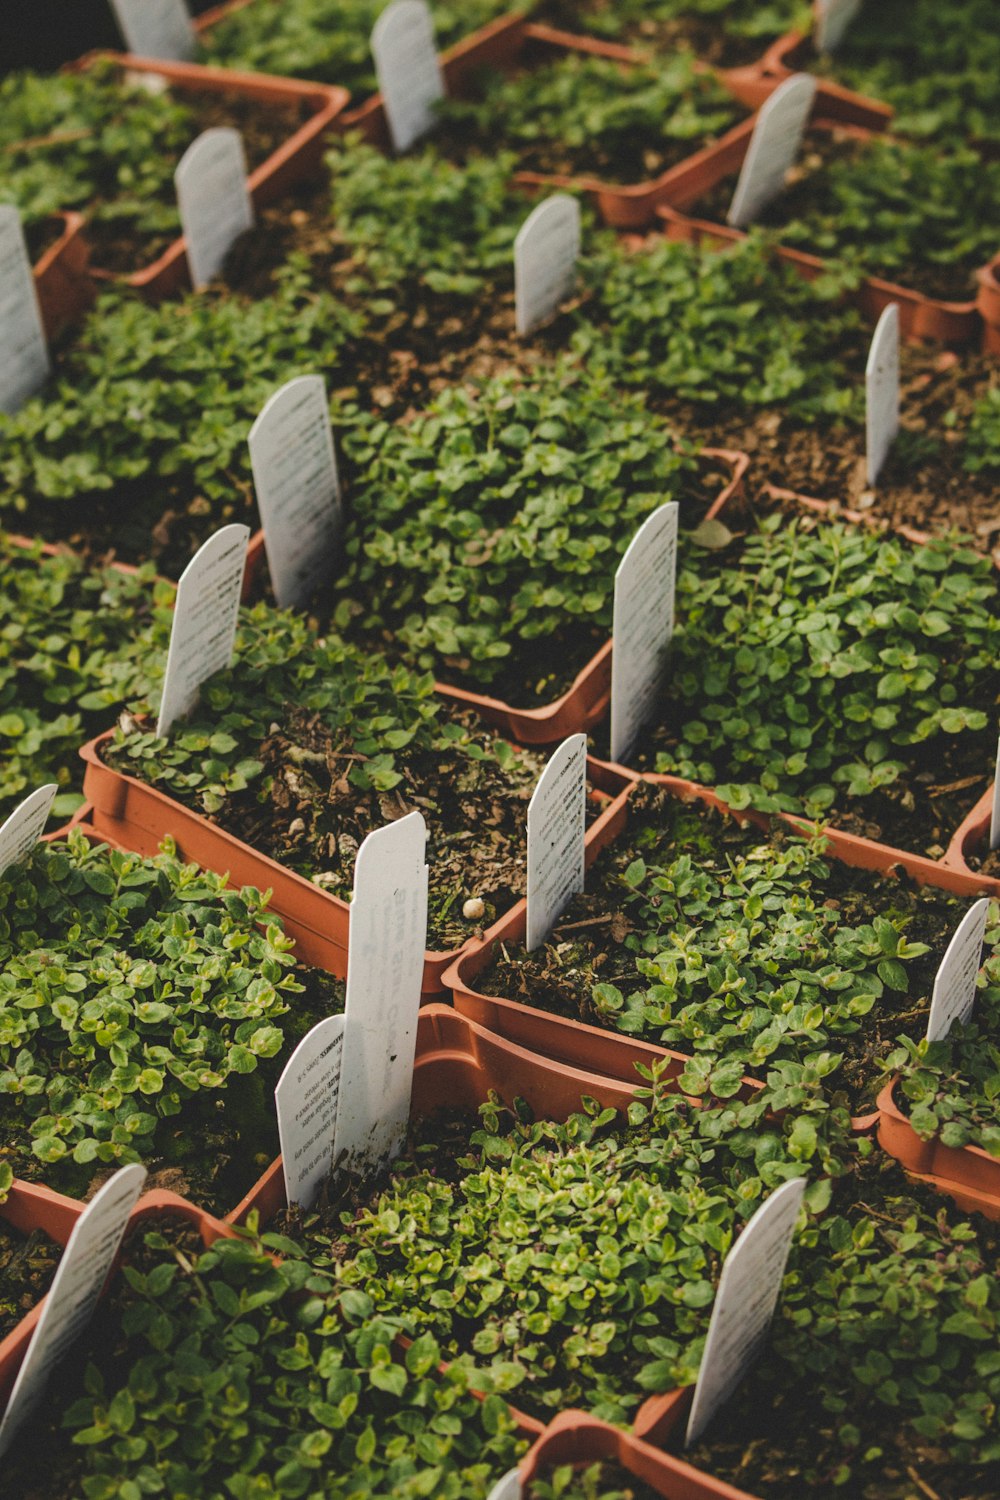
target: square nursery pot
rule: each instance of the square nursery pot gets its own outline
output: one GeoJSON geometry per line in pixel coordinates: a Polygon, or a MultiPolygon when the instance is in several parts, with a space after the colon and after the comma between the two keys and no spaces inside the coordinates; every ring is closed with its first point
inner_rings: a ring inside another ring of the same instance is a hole
{"type": "MultiPolygon", "coordinates": [[[[536,708],[518,708],[502,700],[444,681],[436,682],[437,693],[447,702],[474,710],[480,717],[519,744],[529,746],[554,746],[573,733],[590,731],[605,719],[610,704],[612,643],[608,640],[581,670],[568,690],[551,704],[536,708]]],[[[703,448],[700,455],[718,462],[729,469],[729,480],[707,511],[706,518],[714,517],[725,504],[743,494],[744,480],[750,461],[746,454],[732,450],[703,448]]]]}
{"type": "MultiPolygon", "coordinates": [[[[712,147],[688,160],[672,185],[668,202],[661,202],[655,212],[668,239],[684,242],[729,245],[747,239],[747,231],[698,216],[698,203],[725,178],[739,171],[746,155],[755,123],[753,118],[737,126],[712,147]]],[[[864,276],[856,290],[846,296],[874,324],[889,303],[898,303],[901,336],[958,345],[968,344],[981,338],[980,302],[983,295],[983,272],[978,272],[980,300],[950,301],[929,297],[914,289],[874,276],[864,276]]],[[[829,271],[833,262],[797,248],[777,244],[776,253],[810,281],[829,271]]],[[[874,131],[852,126],[833,126],[828,120],[817,117],[817,104],[806,133],[829,133],[835,128],[860,140],[872,139],[874,131]]]]}
{"type": "MultiPolygon", "coordinates": [[[[90,822],[95,830],[123,848],[145,855],[154,855],[166,834],[175,839],[179,858],[194,861],[217,874],[228,874],[233,883],[273,891],[270,907],[281,919],[286,933],[296,940],[299,957],[307,964],[345,979],[347,970],[350,905],[294,871],[289,870],[154,787],[111,768],[101,758],[101,749],[114,735],[111,729],[84,746],[80,752],[85,764],[83,794],[91,805],[90,822]]],[[[603,837],[603,829],[615,816],[632,776],[588,760],[588,774],[595,798],[603,807],[585,834],[587,845],[603,837]]],[[[427,1000],[442,995],[444,973],[462,950],[426,951],[421,995],[427,1000]]]]}
{"type": "MultiPolygon", "coordinates": [[[[276,151],[248,175],[247,184],[255,208],[265,207],[300,182],[320,174],[325,138],[348,103],[348,91],[334,87],[192,64],[144,59],[117,53],[91,53],[70,66],[71,71],[83,71],[110,57],[124,71],[160,76],[176,94],[234,95],[266,105],[293,106],[305,117],[303,122],[276,151]]],[[[91,273],[97,281],[122,280],[150,300],[159,300],[190,286],[185,237],[179,236],[159,257],[123,278],[94,266],[91,273]]]]}
{"type": "Polygon", "coordinates": [[[89,268],[90,250],[84,234],[85,220],[78,212],[67,212],[56,216],[61,222],[62,228],[55,241],[48,246],[33,267],[34,281],[46,337],[50,343],[83,315],[93,302],[95,291],[89,268]]]}
{"type": "Polygon", "coordinates": [[[954,1200],[966,1211],[978,1212],[993,1220],[1000,1220],[1000,1162],[978,1146],[948,1147],[937,1137],[926,1140],[917,1135],[901,1105],[899,1091],[900,1079],[897,1074],[889,1080],[878,1096],[877,1138],[882,1149],[899,1161],[908,1172],[954,1200]]]}
{"type": "MultiPolygon", "coordinates": [[[[603,1106],[623,1111],[634,1097],[635,1084],[625,1084],[546,1058],[496,1036],[446,1005],[432,1004],[423,1008],[419,1017],[410,1115],[421,1118],[443,1105],[475,1111],[494,1091],[508,1104],[521,1097],[539,1118],[562,1121],[579,1109],[582,1095],[589,1095],[603,1106]]],[[[263,1227],[287,1205],[281,1158],[277,1158],[226,1220],[229,1225],[242,1225],[251,1212],[256,1209],[263,1227]]],[[[521,1431],[534,1438],[540,1437],[545,1425],[510,1405],[511,1412],[521,1431]]]]}
{"type": "MultiPolygon", "coordinates": [[[[58,1245],[64,1248],[86,1206],[85,1202],[64,1196],[37,1184],[15,1180],[6,1201],[0,1205],[0,1217],[14,1228],[26,1234],[39,1229],[58,1245]]],[[[225,1225],[188,1201],[169,1191],[155,1190],[143,1195],[131,1212],[127,1233],[139,1224],[167,1216],[181,1219],[197,1228],[206,1246],[228,1232],[225,1225]]],[[[5,1407],[45,1303],[44,1296],[0,1343],[0,1413],[5,1407]]]]}
{"type": "Polygon", "coordinates": [[[544,1479],[554,1467],[571,1464],[580,1468],[599,1461],[612,1462],[666,1500],[754,1500],[746,1492],[697,1469],[636,1434],[640,1426],[650,1426],[665,1437],[677,1430],[690,1405],[691,1390],[678,1390],[663,1397],[650,1398],[639,1411],[635,1430],[628,1432],[601,1421],[581,1411],[564,1411],[550,1424],[519,1465],[518,1472],[525,1495],[532,1482],[544,1479]]]}
{"type": "MultiPolygon", "coordinates": [[[[829,79],[819,79],[818,92],[823,101],[821,111],[824,118],[839,124],[858,125],[873,131],[887,128],[895,112],[892,106],[880,100],[859,94],[829,79]]],[[[808,71],[817,54],[813,39],[793,29],[772,43],[764,53],[759,65],[764,85],[770,92],[794,73],[808,71]]]]}
{"type": "MultiPolygon", "coordinates": [[[[547,1012],[520,1001],[483,994],[476,987],[476,978],[488,968],[501,944],[522,942],[526,932],[527,904],[524,899],[479,938],[469,942],[443,976],[457,1012],[511,1042],[564,1063],[625,1082],[636,1082],[635,1066],[668,1059],[667,1081],[677,1079],[690,1059],[687,1055],[606,1029],[547,1012]]],[[[720,812],[744,826],[750,823],[766,832],[771,820],[768,814],[729,808],[712,790],[670,776],[646,775],[634,779],[661,786],[670,796],[720,812]]],[[[587,845],[585,856],[587,868],[629,828],[630,792],[615,801],[599,836],[587,845]]],[[[889,861],[866,861],[867,850],[853,850],[849,844],[867,842],[848,835],[831,835],[828,855],[848,864],[893,874],[889,861]]],[[[870,1134],[880,1117],[875,1113],[852,1119],[856,1133],[870,1134]]],[[[764,1085],[745,1076],[738,1098],[748,1100],[764,1085]]],[[[786,815],[784,820],[801,832],[805,824],[786,815]]],[[[934,861],[926,860],[922,862],[940,874],[934,861]]],[[[606,773],[617,768],[605,762],[606,773]]]]}
{"type": "Polygon", "coordinates": [[[1000,354],[1000,255],[978,273],[977,278],[978,283],[977,306],[983,321],[983,352],[989,354],[1000,354]]]}

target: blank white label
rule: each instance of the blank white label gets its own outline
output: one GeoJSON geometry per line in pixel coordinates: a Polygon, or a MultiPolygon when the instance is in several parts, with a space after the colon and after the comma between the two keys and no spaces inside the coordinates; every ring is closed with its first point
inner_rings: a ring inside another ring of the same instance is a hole
{"type": "Polygon", "coordinates": [[[246,158],[240,131],[230,127],[214,127],[204,132],[190,145],[178,164],[174,176],[178,205],[192,284],[196,289],[204,286],[222,269],[228,252],[237,238],[254,224],[254,211],[247,184],[246,158]]]}
{"type": "Polygon", "coordinates": [[[0,827],[0,876],[24,858],[35,846],[39,840],[49,817],[58,788],[57,784],[47,784],[37,789],[21,802],[0,827]]]}
{"type": "Polygon", "coordinates": [[[526,336],[554,315],[574,289],[581,244],[581,215],[578,200],[566,194],[557,194],[546,199],[536,207],[521,226],[514,244],[516,332],[521,337],[526,336]]]}
{"type": "Polygon", "coordinates": [[[1000,739],[998,739],[998,750],[995,771],[989,840],[989,849],[994,850],[1000,847],[1000,739]]]}
{"type": "Polygon", "coordinates": [[[640,731],[653,713],[663,685],[670,643],[674,634],[679,503],[667,502],[643,523],[622,559],[615,576],[611,694],[611,759],[621,761],[632,751],[640,731]]]}
{"type": "Polygon", "coordinates": [[[44,384],[50,373],[51,366],[33,274],[19,213],[12,205],[0,205],[0,340],[3,344],[0,362],[0,410],[12,415],[44,384]]]}
{"type": "Polygon", "coordinates": [[[319,375],[294,378],[269,398],[252,426],[248,441],[255,487],[264,534],[271,581],[277,603],[282,607],[302,606],[330,576],[336,560],[342,518],[338,476],[325,383],[319,375]]]}
{"type": "Polygon", "coordinates": [[[371,48],[393,147],[398,152],[405,151],[418,139],[429,132],[435,123],[434,105],[445,95],[444,81],[437,54],[431,12],[424,0],[394,0],[378,18],[371,35],[371,48]]]}
{"type": "Polygon", "coordinates": [[[333,1167],[334,1137],[338,1103],[345,1024],[343,1015],[326,1018],[315,1026],[299,1044],[286,1066],[275,1090],[275,1099],[287,1202],[308,1211],[333,1167]]]}
{"type": "Polygon", "coordinates": [[[111,0],[117,23],[130,53],[146,58],[183,62],[192,60],[195,54],[196,44],[194,28],[184,0],[111,0]]]}
{"type": "Polygon", "coordinates": [[[548,935],[554,922],[572,898],[584,890],[587,736],[581,732],[566,739],[553,754],[539,779],[529,805],[527,817],[527,923],[526,946],[529,951],[538,947],[548,935]]]}
{"type": "Polygon", "coordinates": [[[511,1470],[496,1483],[489,1493],[487,1500],[522,1500],[523,1490],[520,1478],[519,1470],[516,1468],[511,1470]]]}
{"type": "Polygon", "coordinates": [[[830,52],[836,49],[841,43],[849,25],[860,9],[861,0],[815,0],[816,7],[815,40],[817,51],[830,52]]]}
{"type": "Polygon", "coordinates": [[[899,307],[892,302],[882,311],[872,339],[865,372],[866,394],[866,437],[867,481],[870,486],[875,484],[899,428],[900,396],[899,307]]]}
{"type": "Polygon", "coordinates": [[[792,76],[779,86],[760,108],[727,217],[728,224],[741,227],[752,223],[767,204],[783,190],[787,173],[797,157],[815,96],[817,81],[812,76],[800,73],[792,76]]]}
{"type": "MultiPolygon", "coordinates": [[[[0,1428],[0,1455],[6,1450],[15,1434],[39,1402],[52,1372],[62,1361],[89,1322],[124,1235],[130,1215],[145,1182],[146,1168],[132,1163],[116,1172],[100,1189],[80,1216],[66,1245],[13,1388],[0,1428]]],[[[43,1457],[39,1455],[40,1467],[44,1467],[43,1457]]]]}
{"type": "Polygon", "coordinates": [[[686,1446],[697,1439],[731,1395],[761,1351],[776,1308],[806,1180],[799,1177],[783,1184],[759,1207],[727,1255],[720,1278],[686,1432],[686,1446]]]}
{"type": "Polygon", "coordinates": [[[428,870],[425,860],[426,828],[422,815],[415,812],[368,835],[358,852],[350,916],[345,1038],[335,1141],[335,1162],[353,1172],[367,1174],[398,1154],[404,1142],[408,1123],[426,941],[428,870]]]}
{"type": "Polygon", "coordinates": [[[989,905],[988,898],[981,898],[969,909],[953,936],[936,975],[926,1038],[931,1042],[946,1038],[955,1020],[965,1023],[970,1019],[974,1008],[977,976],[980,966],[989,905]]]}
{"type": "Polygon", "coordinates": [[[184,571],[178,585],[157,730],[159,737],[166,734],[174,722],[194,708],[202,685],[211,675],[231,665],[250,528],[238,523],[222,528],[206,541],[184,571]]]}

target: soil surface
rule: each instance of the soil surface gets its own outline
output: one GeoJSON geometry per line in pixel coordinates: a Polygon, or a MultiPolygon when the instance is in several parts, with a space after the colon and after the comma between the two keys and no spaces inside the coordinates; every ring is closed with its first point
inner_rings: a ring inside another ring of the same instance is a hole
{"type": "MultiPolygon", "coordinates": [[[[235,93],[189,94],[185,91],[177,95],[195,117],[191,140],[210,128],[222,126],[236,127],[242,135],[249,174],[278,150],[302,124],[305,117],[303,106],[297,102],[290,106],[250,99],[235,93]]],[[[92,265],[104,271],[126,275],[144,269],[166,251],[181,233],[179,217],[170,232],[150,233],[140,220],[116,217],[113,201],[95,206],[101,211],[88,213],[87,238],[92,248],[92,265]]],[[[176,199],[172,184],[158,202],[174,207],[176,199]]]]}
{"type": "Polygon", "coordinates": [[[0,1218],[0,1342],[33,1307],[48,1290],[63,1249],[39,1229],[25,1235],[0,1218]]]}
{"type": "Polygon", "coordinates": [[[34,266],[66,231],[66,225],[62,218],[54,215],[26,222],[23,227],[30,260],[34,266]]]}
{"type": "Polygon", "coordinates": [[[969,868],[976,873],[1000,880],[1000,848],[986,853],[967,853],[965,857],[969,868]]]}
{"type": "MultiPolygon", "coordinates": [[[[253,1074],[232,1074],[223,1089],[206,1090],[192,1097],[178,1116],[160,1122],[157,1132],[159,1151],[144,1160],[148,1173],[144,1190],[162,1189],[178,1193],[221,1217],[230,1212],[280,1151],[272,1094],[284,1066],[301,1039],[321,1018],[344,1011],[345,983],[319,970],[298,968],[295,975],[306,985],[305,993],[289,995],[290,1012],[274,1021],[285,1032],[285,1044],[275,1058],[260,1059],[253,1074]]],[[[89,1201],[118,1166],[79,1165],[71,1161],[48,1164],[25,1152],[21,1143],[26,1132],[17,1113],[17,1133],[0,1145],[0,1159],[8,1159],[16,1176],[89,1201]]]]}
{"type": "MultiPolygon", "coordinates": [[[[636,955],[626,944],[631,935],[639,942],[644,934],[628,914],[624,873],[641,852],[647,863],[668,863],[687,850],[699,867],[719,870],[765,840],[765,833],[710,810],[687,809],[679,816],[679,803],[662,791],[651,788],[636,795],[628,830],[588,870],[586,891],[567,906],[547,943],[529,954],[521,943],[498,944],[493,961],[470,985],[478,993],[511,1000],[618,1033],[613,1012],[602,1009],[591,993],[596,984],[612,984],[625,996],[643,992],[655,983],[637,972],[636,955]],[[643,825],[663,830],[655,845],[637,842],[643,825]]],[[[889,1055],[901,1033],[917,1038],[924,1033],[933,977],[962,910],[961,901],[904,879],[884,879],[830,859],[828,881],[814,884],[815,895],[840,910],[842,927],[864,926],[879,912],[908,915],[907,939],[928,943],[931,952],[907,964],[910,991],[904,996],[887,988],[853,1035],[831,1035],[825,1047],[845,1059],[831,1083],[846,1092],[853,1115],[871,1110],[885,1077],[876,1069],[876,1059],[889,1055]]],[[[656,1029],[646,1032],[628,1032],[629,1037],[687,1053],[690,1049],[684,1039],[665,1043],[656,1029]]],[[[746,1072],[763,1080],[767,1069],[746,1072]]],[[[775,828],[771,839],[782,842],[782,830],[775,828]]]]}

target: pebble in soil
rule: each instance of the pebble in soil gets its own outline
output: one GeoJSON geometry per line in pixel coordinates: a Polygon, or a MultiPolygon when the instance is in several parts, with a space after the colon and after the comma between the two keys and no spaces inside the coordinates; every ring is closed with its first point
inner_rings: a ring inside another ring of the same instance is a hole
{"type": "Polygon", "coordinates": [[[468,981],[470,988],[661,1045],[690,1057],[681,1075],[681,1087],[699,1096],[732,1095],[745,1073],[763,1080],[778,1066],[824,1056],[836,1065],[823,1078],[830,1095],[843,1090],[855,1115],[869,1111],[886,1076],[880,1067],[902,1034],[917,1040],[925,1030],[934,974],[969,899],[849,867],[776,826],[769,835],[711,810],[685,804],[652,786],[637,790],[625,831],[588,871],[587,889],[562,912],[547,943],[528,954],[520,943],[498,943],[486,968],[468,981]]]}

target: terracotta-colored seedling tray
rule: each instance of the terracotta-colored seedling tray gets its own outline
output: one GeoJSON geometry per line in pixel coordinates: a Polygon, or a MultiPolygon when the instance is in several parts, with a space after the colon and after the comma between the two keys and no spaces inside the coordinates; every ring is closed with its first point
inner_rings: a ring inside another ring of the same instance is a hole
{"type": "MultiPolygon", "coordinates": [[[[558,743],[573,733],[588,732],[601,723],[607,713],[610,701],[612,642],[605,642],[577,676],[569,689],[552,703],[541,707],[520,709],[502,700],[442,681],[436,682],[436,690],[446,701],[472,709],[487,722],[520,744],[544,746],[558,743]]],[[[714,517],[723,506],[742,495],[745,477],[750,461],[747,454],[733,450],[703,448],[700,455],[730,466],[730,478],[706,512],[706,518],[714,517]]]]}
{"type": "Polygon", "coordinates": [[[970,854],[977,851],[985,852],[987,848],[992,818],[994,790],[991,785],[963,820],[952,837],[941,863],[947,867],[962,872],[981,881],[984,892],[1000,899],[1000,879],[977,875],[970,867],[967,861],[970,854]]]}
{"type": "MultiPolygon", "coordinates": [[[[219,874],[228,874],[234,883],[272,891],[271,909],[281,918],[287,934],[295,939],[302,962],[346,978],[350,904],[261,853],[156,788],[110,768],[101,758],[101,749],[114,737],[112,729],[85,745],[80,752],[85,762],[84,795],[92,805],[92,825],[123,847],[145,855],[155,853],[166,834],[176,841],[179,857],[192,860],[219,874]]],[[[605,822],[611,819],[631,777],[601,769],[599,797],[606,805],[587,831],[587,843],[601,837],[605,822]]],[[[426,952],[422,993],[429,998],[442,994],[443,975],[462,949],[426,952]]]]}
{"type": "MultiPolygon", "coordinates": [[[[217,68],[134,57],[128,54],[102,52],[90,54],[69,67],[76,72],[84,70],[111,59],[124,70],[162,76],[175,94],[234,94],[266,104],[295,106],[308,117],[266,161],[249,174],[247,184],[255,208],[263,208],[300,182],[321,172],[325,137],[345,109],[349,98],[345,89],[217,68]]],[[[160,300],[190,285],[185,239],[180,235],[159,258],[123,278],[93,266],[92,276],[99,281],[122,280],[151,300],[160,300]]]]}
{"type": "Polygon", "coordinates": [[[95,289],[89,270],[90,248],[84,235],[84,216],[75,212],[66,212],[57,216],[63,223],[62,232],[43,254],[33,268],[34,281],[47,340],[51,343],[68,327],[77,321],[94,301],[95,289]]]}
{"type": "Polygon", "coordinates": [[[989,354],[1000,354],[1000,255],[988,265],[980,270],[977,275],[978,286],[977,305],[983,321],[983,352],[989,354]]]}
{"type": "MultiPolygon", "coordinates": [[[[86,1203],[54,1192],[42,1186],[15,1180],[7,1200],[0,1205],[0,1217],[25,1235],[38,1228],[58,1245],[65,1247],[75,1226],[86,1207],[86,1203]]],[[[229,1231],[223,1223],[172,1192],[157,1189],[142,1196],[131,1213],[127,1233],[140,1223],[166,1215],[180,1218],[197,1227],[206,1246],[229,1231]]],[[[44,1296],[0,1343],[0,1412],[5,1406],[45,1303],[44,1296]]]]}
{"type": "Polygon", "coordinates": [[[879,1145],[910,1172],[958,1201],[962,1207],[980,1212],[993,1220],[1000,1220],[1000,1161],[977,1146],[948,1147],[937,1137],[926,1141],[916,1134],[897,1097],[900,1080],[898,1075],[889,1080],[878,1096],[879,1119],[877,1133],[879,1145]]]}
{"type": "MultiPolygon", "coordinates": [[[[822,111],[823,117],[833,121],[877,130],[887,128],[895,112],[893,107],[883,101],[856,93],[826,78],[818,80],[818,89],[824,100],[822,111]]],[[[764,77],[771,81],[772,90],[794,73],[808,71],[817,56],[813,40],[797,31],[791,30],[768,46],[759,63],[764,77]]]]}
{"type": "MultiPolygon", "coordinates": [[[[581,1468],[597,1462],[612,1462],[667,1500],[753,1500],[752,1496],[695,1468],[634,1434],[600,1421],[579,1410],[562,1412],[548,1427],[519,1465],[523,1493],[528,1496],[532,1482],[545,1479],[556,1466],[572,1465],[581,1468]]],[[[657,1414],[669,1413],[670,1421],[663,1414],[659,1424],[665,1435],[676,1428],[690,1405],[691,1389],[669,1393],[668,1397],[655,1398],[657,1414]]],[[[640,1417],[652,1403],[648,1401],[640,1411],[640,1417]]]]}
{"type": "MultiPolygon", "coordinates": [[[[745,157],[753,131],[753,119],[735,127],[714,146],[690,159],[672,184],[669,203],[661,202],[655,211],[669,240],[725,245],[741,242],[747,238],[747,231],[696,216],[697,203],[719,183],[739,170],[745,157]]],[[[901,334],[908,338],[923,338],[955,345],[971,343],[981,336],[980,310],[976,300],[953,301],[931,298],[911,288],[874,276],[866,276],[848,297],[866,319],[874,323],[890,303],[898,303],[901,334]]],[[[775,252],[810,281],[829,272],[832,262],[800,249],[778,244],[775,252]]],[[[873,131],[843,125],[836,128],[861,140],[873,138],[873,131]]],[[[835,127],[816,116],[815,109],[808,132],[828,132],[835,127]]]]}

